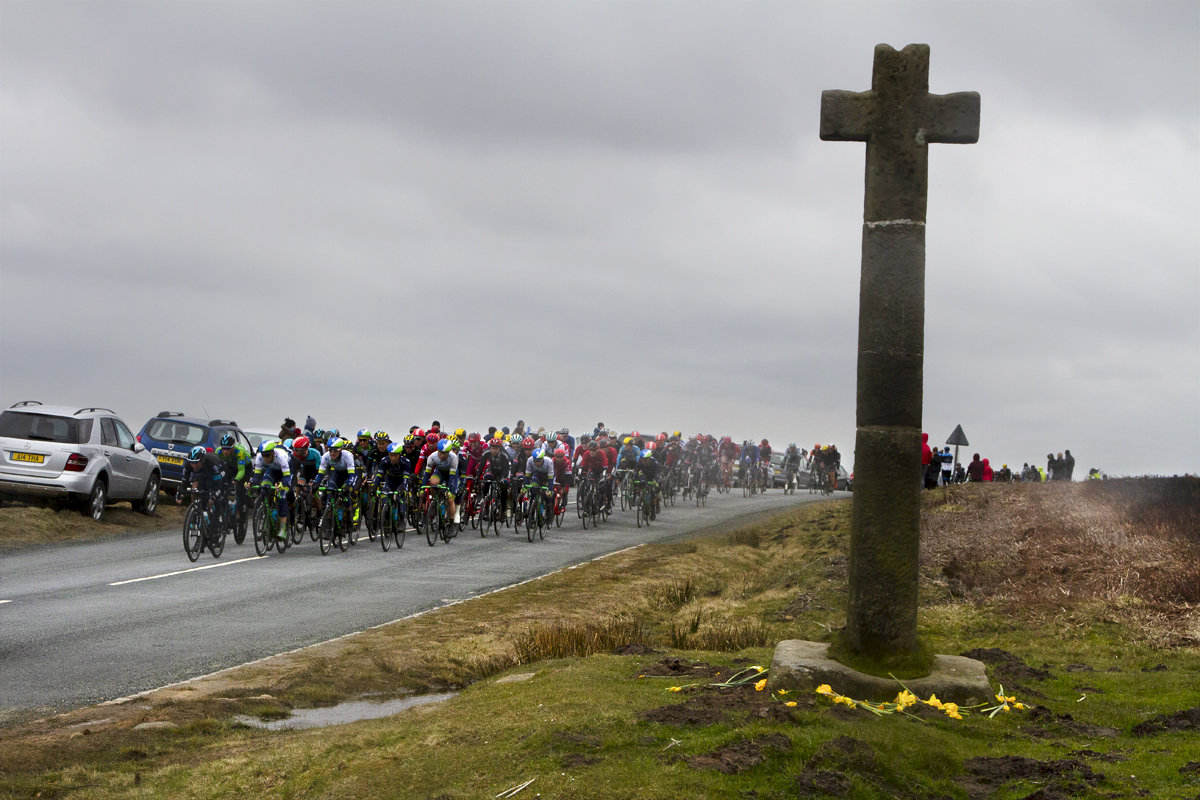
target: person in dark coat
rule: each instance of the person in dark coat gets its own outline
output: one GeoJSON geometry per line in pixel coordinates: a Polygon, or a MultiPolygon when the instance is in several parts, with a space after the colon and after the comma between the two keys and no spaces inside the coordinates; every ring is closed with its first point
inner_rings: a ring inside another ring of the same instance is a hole
{"type": "Polygon", "coordinates": [[[1068,481],[1072,480],[1073,471],[1075,463],[1075,460],[1071,454],[1069,448],[1065,452],[1064,462],[1066,477],[1064,478],[1068,481]]]}
{"type": "Polygon", "coordinates": [[[980,458],[980,454],[974,453],[972,462],[968,466],[966,470],[969,482],[979,482],[983,480],[984,465],[980,458]]]}
{"type": "Polygon", "coordinates": [[[1055,469],[1057,463],[1053,453],[1047,453],[1046,481],[1052,481],[1056,479],[1055,469]]]}

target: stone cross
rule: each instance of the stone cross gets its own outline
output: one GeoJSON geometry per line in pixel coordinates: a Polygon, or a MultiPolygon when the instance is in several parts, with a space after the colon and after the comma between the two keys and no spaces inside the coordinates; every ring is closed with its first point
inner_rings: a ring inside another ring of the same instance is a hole
{"type": "Polygon", "coordinates": [[[899,52],[882,43],[875,48],[871,92],[823,91],[820,138],[827,141],[866,141],[866,170],[858,347],[854,501],[849,566],[849,603],[845,642],[850,651],[872,657],[911,654],[916,649],[918,594],[924,308],[925,229],[928,175],[928,143],[976,143],[981,99],[974,91],[935,96],[928,93],[929,45],[912,43],[899,52]]]}

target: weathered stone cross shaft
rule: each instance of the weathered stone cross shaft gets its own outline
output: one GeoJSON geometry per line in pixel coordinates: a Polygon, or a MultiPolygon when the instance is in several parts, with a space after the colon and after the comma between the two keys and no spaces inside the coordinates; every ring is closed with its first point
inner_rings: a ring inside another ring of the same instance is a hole
{"type": "Polygon", "coordinates": [[[860,301],[854,496],[849,574],[849,606],[845,640],[850,649],[872,657],[911,653],[916,647],[918,594],[924,298],[925,232],[929,143],[975,143],[978,139],[980,96],[974,91],[935,96],[928,93],[929,45],[911,43],[899,52],[884,43],[875,47],[872,88],[870,92],[824,91],[822,97],[820,137],[826,141],[866,141],[866,175],[860,301]]]}

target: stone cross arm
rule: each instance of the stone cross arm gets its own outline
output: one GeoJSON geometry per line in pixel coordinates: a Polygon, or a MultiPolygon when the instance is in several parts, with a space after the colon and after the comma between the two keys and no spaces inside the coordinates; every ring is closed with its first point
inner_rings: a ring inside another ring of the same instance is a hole
{"type": "Polygon", "coordinates": [[[912,43],[898,52],[884,43],[875,47],[871,91],[860,93],[836,90],[823,91],[822,99],[820,138],[829,141],[870,141],[879,137],[912,136],[920,146],[926,143],[974,143],[978,140],[980,97],[977,92],[963,92],[944,95],[932,95],[928,93],[929,45],[912,43]]]}

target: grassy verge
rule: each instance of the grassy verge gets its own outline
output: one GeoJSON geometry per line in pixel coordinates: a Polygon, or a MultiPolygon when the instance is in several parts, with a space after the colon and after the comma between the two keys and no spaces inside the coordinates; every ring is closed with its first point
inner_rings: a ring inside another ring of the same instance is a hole
{"type": "MultiPolygon", "coordinates": [[[[805,696],[793,708],[752,689],[667,689],[719,681],[740,669],[770,662],[773,642],[786,638],[827,639],[843,623],[848,502],[805,507],[747,528],[684,543],[648,546],[334,643],[155,695],[0,732],[0,792],[12,797],[493,797],[534,778],[516,797],[676,798],[681,797],[1024,797],[1039,789],[1042,797],[1195,797],[1200,791],[1198,732],[1163,730],[1148,721],[1200,706],[1200,651],[1186,635],[1194,609],[1148,585],[1111,596],[1086,570],[1067,570],[1055,595],[1028,592],[994,535],[995,524],[1016,515],[1038,530],[1076,517],[1111,513],[1110,552],[1120,553],[1124,536],[1140,537],[1141,548],[1188,547],[1173,521],[1147,527],[1110,496],[1032,494],[1043,486],[927,497],[922,633],[939,653],[978,652],[996,683],[1035,708],[996,717],[878,717],[805,696]],[[328,704],[371,692],[381,696],[462,687],[454,699],[389,718],[314,731],[269,733],[237,724],[236,712],[273,719],[296,707],[328,704]],[[952,583],[973,541],[986,555],[972,589],[952,583]],[[990,591],[987,576],[996,574],[1018,588],[990,591]],[[133,730],[147,720],[179,726],[164,730],[133,730]]],[[[1066,546],[1055,562],[1066,567],[1089,555],[1068,556],[1066,546]]]]}
{"type": "Polygon", "coordinates": [[[176,506],[168,495],[160,494],[159,505],[154,516],[149,516],[133,511],[130,502],[120,502],[107,507],[101,521],[97,522],[80,512],[76,506],[62,504],[51,507],[43,505],[6,503],[0,510],[0,551],[41,544],[54,543],[107,536],[127,532],[181,528],[186,506],[176,506]]]}

